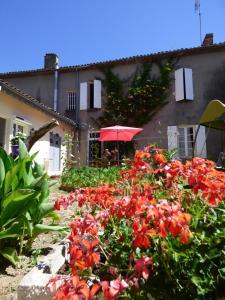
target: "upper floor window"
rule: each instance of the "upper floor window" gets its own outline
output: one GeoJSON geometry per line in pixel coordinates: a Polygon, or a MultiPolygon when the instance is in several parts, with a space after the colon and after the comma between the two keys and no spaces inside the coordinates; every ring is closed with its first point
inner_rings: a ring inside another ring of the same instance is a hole
{"type": "Polygon", "coordinates": [[[175,71],[175,93],[176,101],[187,100],[194,100],[193,89],[193,82],[192,69],[188,68],[180,68],[175,71]]]}
{"type": "Polygon", "coordinates": [[[95,80],[92,82],[82,82],[80,85],[80,110],[95,109],[100,109],[101,107],[101,89],[102,89],[100,80],[95,80]]]}
{"type": "Polygon", "coordinates": [[[76,92],[74,91],[69,91],[67,94],[67,99],[68,107],[67,105],[68,109],[69,110],[75,110],[76,108],[76,92]]]}

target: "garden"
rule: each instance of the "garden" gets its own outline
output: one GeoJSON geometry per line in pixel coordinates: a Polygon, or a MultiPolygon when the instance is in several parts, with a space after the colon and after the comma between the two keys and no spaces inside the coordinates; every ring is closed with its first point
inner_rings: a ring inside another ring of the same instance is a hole
{"type": "Polygon", "coordinates": [[[56,294],[55,299],[148,299],[152,298],[157,299],[215,299],[224,296],[225,272],[225,214],[224,198],[225,194],[225,173],[216,170],[213,162],[200,158],[196,158],[183,164],[176,160],[168,161],[162,151],[150,145],[142,151],[137,151],[131,167],[120,171],[120,178],[115,182],[110,182],[101,186],[75,189],[68,197],[59,197],[54,205],[56,209],[67,209],[72,203],[76,202],[78,206],[74,220],[71,222],[69,239],[71,243],[69,251],[70,257],[70,278],[56,290],[58,277],[52,279],[52,288],[56,294]]]}
{"type": "Polygon", "coordinates": [[[29,156],[24,144],[20,141],[19,157],[13,159],[1,149],[0,154],[0,182],[1,194],[0,227],[0,255],[16,266],[23,254],[29,255],[32,244],[38,236],[50,231],[59,232],[61,238],[66,235],[70,242],[67,278],[62,280],[61,276],[57,275],[50,280],[49,284],[56,300],[67,299],[163,299],[217,299],[225,297],[225,173],[216,170],[213,162],[202,158],[196,158],[183,164],[179,160],[174,160],[166,153],[152,145],[136,152],[131,165],[127,166],[100,169],[87,167],[65,170],[61,179],[61,187],[71,190],[70,194],[60,195],[55,202],[49,202],[49,182],[46,174],[41,167],[34,162],[34,156],[29,156]],[[74,211],[69,226],[60,225],[57,213],[71,213],[71,207],[74,211]]]}

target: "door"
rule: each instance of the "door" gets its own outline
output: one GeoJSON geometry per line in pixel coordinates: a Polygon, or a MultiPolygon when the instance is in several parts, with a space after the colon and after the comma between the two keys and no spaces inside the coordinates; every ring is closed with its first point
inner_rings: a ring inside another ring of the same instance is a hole
{"type": "Polygon", "coordinates": [[[5,145],[5,132],[6,124],[6,120],[2,118],[0,118],[0,147],[3,147],[4,149],[5,145]]]}
{"type": "Polygon", "coordinates": [[[61,146],[61,137],[56,133],[55,135],[52,131],[50,134],[50,142],[49,159],[49,171],[60,171],[60,164],[61,146]]]}

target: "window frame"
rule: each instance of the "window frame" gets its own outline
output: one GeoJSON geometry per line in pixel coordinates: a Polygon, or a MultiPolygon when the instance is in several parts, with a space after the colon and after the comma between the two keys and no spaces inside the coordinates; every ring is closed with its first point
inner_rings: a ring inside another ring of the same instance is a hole
{"type": "Polygon", "coordinates": [[[178,135],[177,136],[177,140],[178,152],[179,158],[183,159],[187,159],[192,157],[193,148],[194,144],[195,134],[196,134],[195,129],[195,125],[180,125],[182,126],[177,126],[178,135]],[[184,129],[184,150],[185,156],[181,156],[180,137],[180,133],[179,129],[184,129]],[[192,129],[192,138],[190,140],[191,144],[192,142],[192,146],[191,148],[188,147],[188,143],[189,141],[188,136],[191,134],[188,134],[188,129],[192,129]],[[189,154],[189,150],[190,148],[190,153],[189,154]]]}
{"type": "Polygon", "coordinates": [[[194,99],[193,77],[193,72],[192,68],[186,67],[180,67],[175,70],[175,96],[176,102],[183,101],[193,101],[194,99]]]}
{"type": "Polygon", "coordinates": [[[68,90],[67,93],[67,109],[70,111],[75,111],[76,109],[76,99],[77,95],[76,90],[68,90]]]}

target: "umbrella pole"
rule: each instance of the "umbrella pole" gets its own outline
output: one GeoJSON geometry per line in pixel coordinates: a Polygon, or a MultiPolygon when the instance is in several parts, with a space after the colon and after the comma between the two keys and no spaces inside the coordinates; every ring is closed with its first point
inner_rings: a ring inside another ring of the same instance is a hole
{"type": "Polygon", "coordinates": [[[119,168],[119,141],[117,139],[117,151],[118,149],[117,156],[117,162],[119,168]]]}
{"type": "Polygon", "coordinates": [[[198,124],[197,130],[195,136],[193,144],[192,154],[192,158],[194,158],[195,154],[195,150],[197,139],[198,133],[200,128],[200,124],[198,124]]]}

